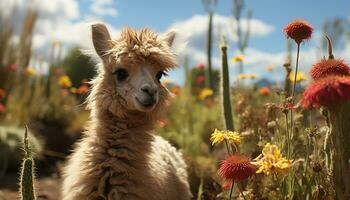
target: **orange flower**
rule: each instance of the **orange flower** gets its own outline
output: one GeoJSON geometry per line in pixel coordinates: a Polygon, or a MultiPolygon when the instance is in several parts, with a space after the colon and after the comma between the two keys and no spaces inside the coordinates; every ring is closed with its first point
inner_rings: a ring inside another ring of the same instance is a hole
{"type": "Polygon", "coordinates": [[[172,92],[175,96],[179,96],[181,92],[181,90],[179,86],[175,86],[177,87],[173,87],[171,91],[171,94],[172,92]]]}
{"type": "Polygon", "coordinates": [[[6,97],[6,93],[7,94],[5,90],[1,88],[0,89],[0,98],[2,98],[6,97]]]}
{"type": "Polygon", "coordinates": [[[267,87],[261,87],[259,91],[261,95],[266,96],[270,94],[270,89],[267,87]]]}
{"type": "Polygon", "coordinates": [[[5,107],[1,102],[0,104],[0,113],[4,112],[5,108],[5,107]]]}
{"type": "Polygon", "coordinates": [[[285,26],[283,30],[286,34],[288,38],[292,38],[297,44],[299,44],[304,41],[302,40],[309,39],[310,39],[313,31],[313,29],[309,24],[309,23],[304,20],[303,20],[297,19],[299,20],[295,20],[287,24],[287,26],[285,26]]]}
{"type": "Polygon", "coordinates": [[[84,84],[85,85],[81,85],[77,90],[76,93],[82,95],[82,94],[86,94],[89,90],[89,89],[88,85],[84,84]]]}

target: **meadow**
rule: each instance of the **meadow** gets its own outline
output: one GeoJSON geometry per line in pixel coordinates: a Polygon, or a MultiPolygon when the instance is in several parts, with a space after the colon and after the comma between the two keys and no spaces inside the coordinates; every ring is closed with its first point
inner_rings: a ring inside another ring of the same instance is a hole
{"type": "MultiPolygon", "coordinates": [[[[287,45],[285,62],[282,66],[268,65],[265,70],[268,74],[279,68],[283,69],[283,82],[261,84],[258,74],[244,73],[245,63],[244,49],[248,46],[245,42],[249,37],[249,33],[239,33],[240,37],[237,44],[242,53],[235,55],[227,55],[227,36],[223,35],[219,40],[220,47],[212,46],[211,32],[213,28],[209,20],[216,14],[208,10],[209,22],[207,44],[207,60],[192,66],[185,62],[180,64],[185,82],[181,84],[166,79],[162,83],[172,93],[171,102],[165,114],[157,123],[156,133],[162,136],[183,153],[188,166],[189,180],[193,199],[272,199],[338,199],[343,200],[350,199],[350,109],[350,68],[344,60],[332,52],[332,37],[324,36],[326,56],[312,65],[310,72],[298,70],[300,49],[313,35],[312,21],[297,20],[285,23],[285,28],[279,33],[286,36],[287,45]],[[212,48],[220,48],[221,66],[212,66],[210,58],[212,48]],[[229,75],[230,65],[238,67],[240,72],[234,77],[229,75]]],[[[20,33],[17,42],[11,42],[18,25],[13,19],[0,15],[0,101],[0,199],[60,199],[61,169],[75,142],[81,138],[89,117],[89,110],[85,109],[85,100],[90,90],[90,80],[96,75],[94,62],[77,47],[71,48],[65,56],[60,56],[63,50],[60,41],[51,41],[48,60],[32,53],[33,32],[36,21],[40,15],[34,10],[28,10],[20,25],[20,33]]]]}

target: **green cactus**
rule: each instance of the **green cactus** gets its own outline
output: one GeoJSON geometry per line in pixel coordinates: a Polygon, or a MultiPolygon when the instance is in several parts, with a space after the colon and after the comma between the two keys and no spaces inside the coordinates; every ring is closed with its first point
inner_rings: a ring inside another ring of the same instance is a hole
{"type": "Polygon", "coordinates": [[[225,125],[226,129],[229,130],[234,131],[234,127],[232,110],[230,96],[230,91],[229,74],[227,56],[227,48],[226,41],[223,41],[223,43],[221,47],[222,58],[221,79],[221,85],[223,113],[224,117],[225,125]]]}
{"type": "Polygon", "coordinates": [[[34,184],[34,161],[31,155],[28,139],[28,129],[26,125],[25,130],[25,134],[23,142],[24,146],[24,159],[22,165],[21,175],[20,180],[20,187],[21,199],[24,200],[34,200],[36,199],[35,195],[34,184]]]}

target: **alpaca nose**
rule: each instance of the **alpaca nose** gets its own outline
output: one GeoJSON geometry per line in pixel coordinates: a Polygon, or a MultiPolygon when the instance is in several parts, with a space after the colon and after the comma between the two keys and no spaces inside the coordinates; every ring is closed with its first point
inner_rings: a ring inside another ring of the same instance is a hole
{"type": "Polygon", "coordinates": [[[141,91],[142,91],[152,97],[157,93],[157,88],[155,86],[151,87],[153,86],[146,84],[148,85],[145,85],[141,87],[141,91]]]}

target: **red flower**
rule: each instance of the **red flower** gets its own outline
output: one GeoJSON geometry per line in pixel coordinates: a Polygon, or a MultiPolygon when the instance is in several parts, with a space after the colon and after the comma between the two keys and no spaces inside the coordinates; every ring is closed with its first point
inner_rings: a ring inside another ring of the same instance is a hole
{"type": "Polygon", "coordinates": [[[218,172],[220,176],[226,180],[232,180],[241,181],[246,179],[254,174],[255,174],[256,169],[254,165],[250,163],[250,158],[244,155],[239,154],[235,154],[228,157],[224,160],[222,162],[218,172]]]}
{"type": "Polygon", "coordinates": [[[89,91],[89,87],[85,84],[81,85],[77,90],[76,93],[80,94],[81,95],[87,93],[89,91]]]}
{"type": "Polygon", "coordinates": [[[317,79],[324,78],[330,75],[342,75],[346,76],[350,75],[350,70],[349,66],[345,64],[343,60],[339,59],[321,59],[321,61],[313,65],[312,69],[311,69],[310,73],[313,79],[317,79]]]}
{"type": "Polygon", "coordinates": [[[4,112],[5,108],[5,107],[1,102],[0,104],[0,113],[4,112]]]}
{"type": "Polygon", "coordinates": [[[15,64],[11,64],[7,66],[7,70],[10,71],[16,71],[17,69],[17,65],[15,64]]]}
{"type": "Polygon", "coordinates": [[[201,75],[196,78],[196,83],[198,83],[199,84],[204,82],[205,80],[205,76],[201,75]]]}
{"type": "Polygon", "coordinates": [[[7,94],[5,90],[1,88],[0,89],[0,98],[2,98],[6,97],[6,93],[7,94]]]}
{"type": "Polygon", "coordinates": [[[270,89],[267,87],[261,87],[259,91],[261,95],[266,96],[270,94],[270,89]]]}
{"type": "Polygon", "coordinates": [[[203,63],[199,63],[199,65],[198,63],[196,67],[201,70],[202,70],[206,67],[205,66],[203,63]]]}
{"type": "Polygon", "coordinates": [[[304,91],[302,101],[302,106],[305,108],[318,108],[322,106],[328,107],[332,107],[337,105],[337,104],[345,102],[350,100],[350,77],[342,76],[336,76],[332,75],[334,76],[329,76],[325,78],[316,80],[315,82],[308,86],[308,88],[304,91]]]}
{"type": "Polygon", "coordinates": [[[303,40],[308,39],[310,39],[313,31],[313,29],[306,21],[302,20],[298,19],[300,20],[295,20],[287,24],[287,26],[285,26],[283,30],[286,34],[288,38],[290,38],[294,39],[297,44],[300,44],[303,40]]]}

